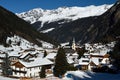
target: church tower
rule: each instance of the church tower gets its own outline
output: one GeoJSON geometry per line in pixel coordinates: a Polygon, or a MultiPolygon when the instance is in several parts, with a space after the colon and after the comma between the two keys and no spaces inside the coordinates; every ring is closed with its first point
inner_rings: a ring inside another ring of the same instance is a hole
{"type": "Polygon", "coordinates": [[[73,38],[72,45],[72,49],[75,50],[76,50],[75,38],[73,38]]]}

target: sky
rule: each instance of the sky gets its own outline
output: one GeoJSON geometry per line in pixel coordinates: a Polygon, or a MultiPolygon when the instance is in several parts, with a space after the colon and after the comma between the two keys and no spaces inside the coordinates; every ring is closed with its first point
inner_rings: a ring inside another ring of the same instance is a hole
{"type": "Polygon", "coordinates": [[[0,6],[1,6],[15,13],[19,13],[27,11],[35,8],[50,9],[56,9],[56,8],[65,6],[68,7],[77,6],[82,7],[92,5],[96,5],[109,4],[113,4],[118,0],[0,0],[0,6]]]}

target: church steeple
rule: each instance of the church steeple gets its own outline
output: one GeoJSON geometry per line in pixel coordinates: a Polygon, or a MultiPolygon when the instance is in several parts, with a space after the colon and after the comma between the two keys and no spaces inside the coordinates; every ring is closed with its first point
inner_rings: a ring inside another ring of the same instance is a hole
{"type": "Polygon", "coordinates": [[[72,49],[75,50],[76,50],[75,38],[73,38],[72,45],[72,49]]]}
{"type": "Polygon", "coordinates": [[[75,38],[73,38],[73,43],[75,43],[75,38]]]}

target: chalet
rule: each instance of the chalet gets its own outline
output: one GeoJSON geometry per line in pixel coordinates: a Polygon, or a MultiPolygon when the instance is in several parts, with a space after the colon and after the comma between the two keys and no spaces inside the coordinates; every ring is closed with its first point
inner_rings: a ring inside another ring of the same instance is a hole
{"type": "Polygon", "coordinates": [[[27,62],[20,60],[17,62],[13,64],[12,63],[11,69],[12,67],[13,75],[11,76],[18,77],[38,77],[40,73],[41,69],[41,68],[43,65],[48,67],[49,65],[49,70],[53,64],[53,62],[52,62],[46,58],[36,58],[35,60],[31,62],[27,62]]]}
{"type": "Polygon", "coordinates": [[[10,56],[9,57],[10,62],[11,60],[11,64],[15,63],[16,62],[19,60],[20,55],[12,55],[10,56]]]}
{"type": "Polygon", "coordinates": [[[81,59],[79,59],[79,64],[76,66],[78,66],[83,70],[92,70],[92,68],[102,67],[100,66],[104,65],[108,65],[110,63],[109,58],[109,54],[107,54],[107,51],[102,50],[104,51],[100,50],[102,51],[95,53],[85,53],[81,59]]]}
{"type": "MultiPolygon", "coordinates": [[[[35,58],[37,58],[39,56],[40,58],[40,52],[36,51],[27,51],[29,52],[25,52],[19,53],[22,55],[18,58],[21,60],[28,61],[29,62],[35,58]]],[[[42,53],[41,53],[41,55],[44,55],[42,53]]],[[[41,57],[42,57],[42,56],[41,56],[41,57]]]]}
{"type": "Polygon", "coordinates": [[[81,67],[78,67],[82,70],[88,70],[89,60],[88,58],[83,58],[83,57],[79,59],[79,66],[81,67]]]}

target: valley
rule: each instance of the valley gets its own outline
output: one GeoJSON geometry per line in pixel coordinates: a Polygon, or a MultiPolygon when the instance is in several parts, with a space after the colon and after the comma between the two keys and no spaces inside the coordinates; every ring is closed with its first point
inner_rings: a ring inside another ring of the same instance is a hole
{"type": "Polygon", "coordinates": [[[93,5],[82,7],[75,6],[71,7],[60,7],[56,9],[48,9],[36,8],[25,12],[19,13],[14,13],[8,10],[1,6],[0,7],[0,80],[94,80],[107,80],[105,79],[114,80],[119,80],[120,70],[120,0],[113,4],[105,4],[97,6],[93,5]]]}

